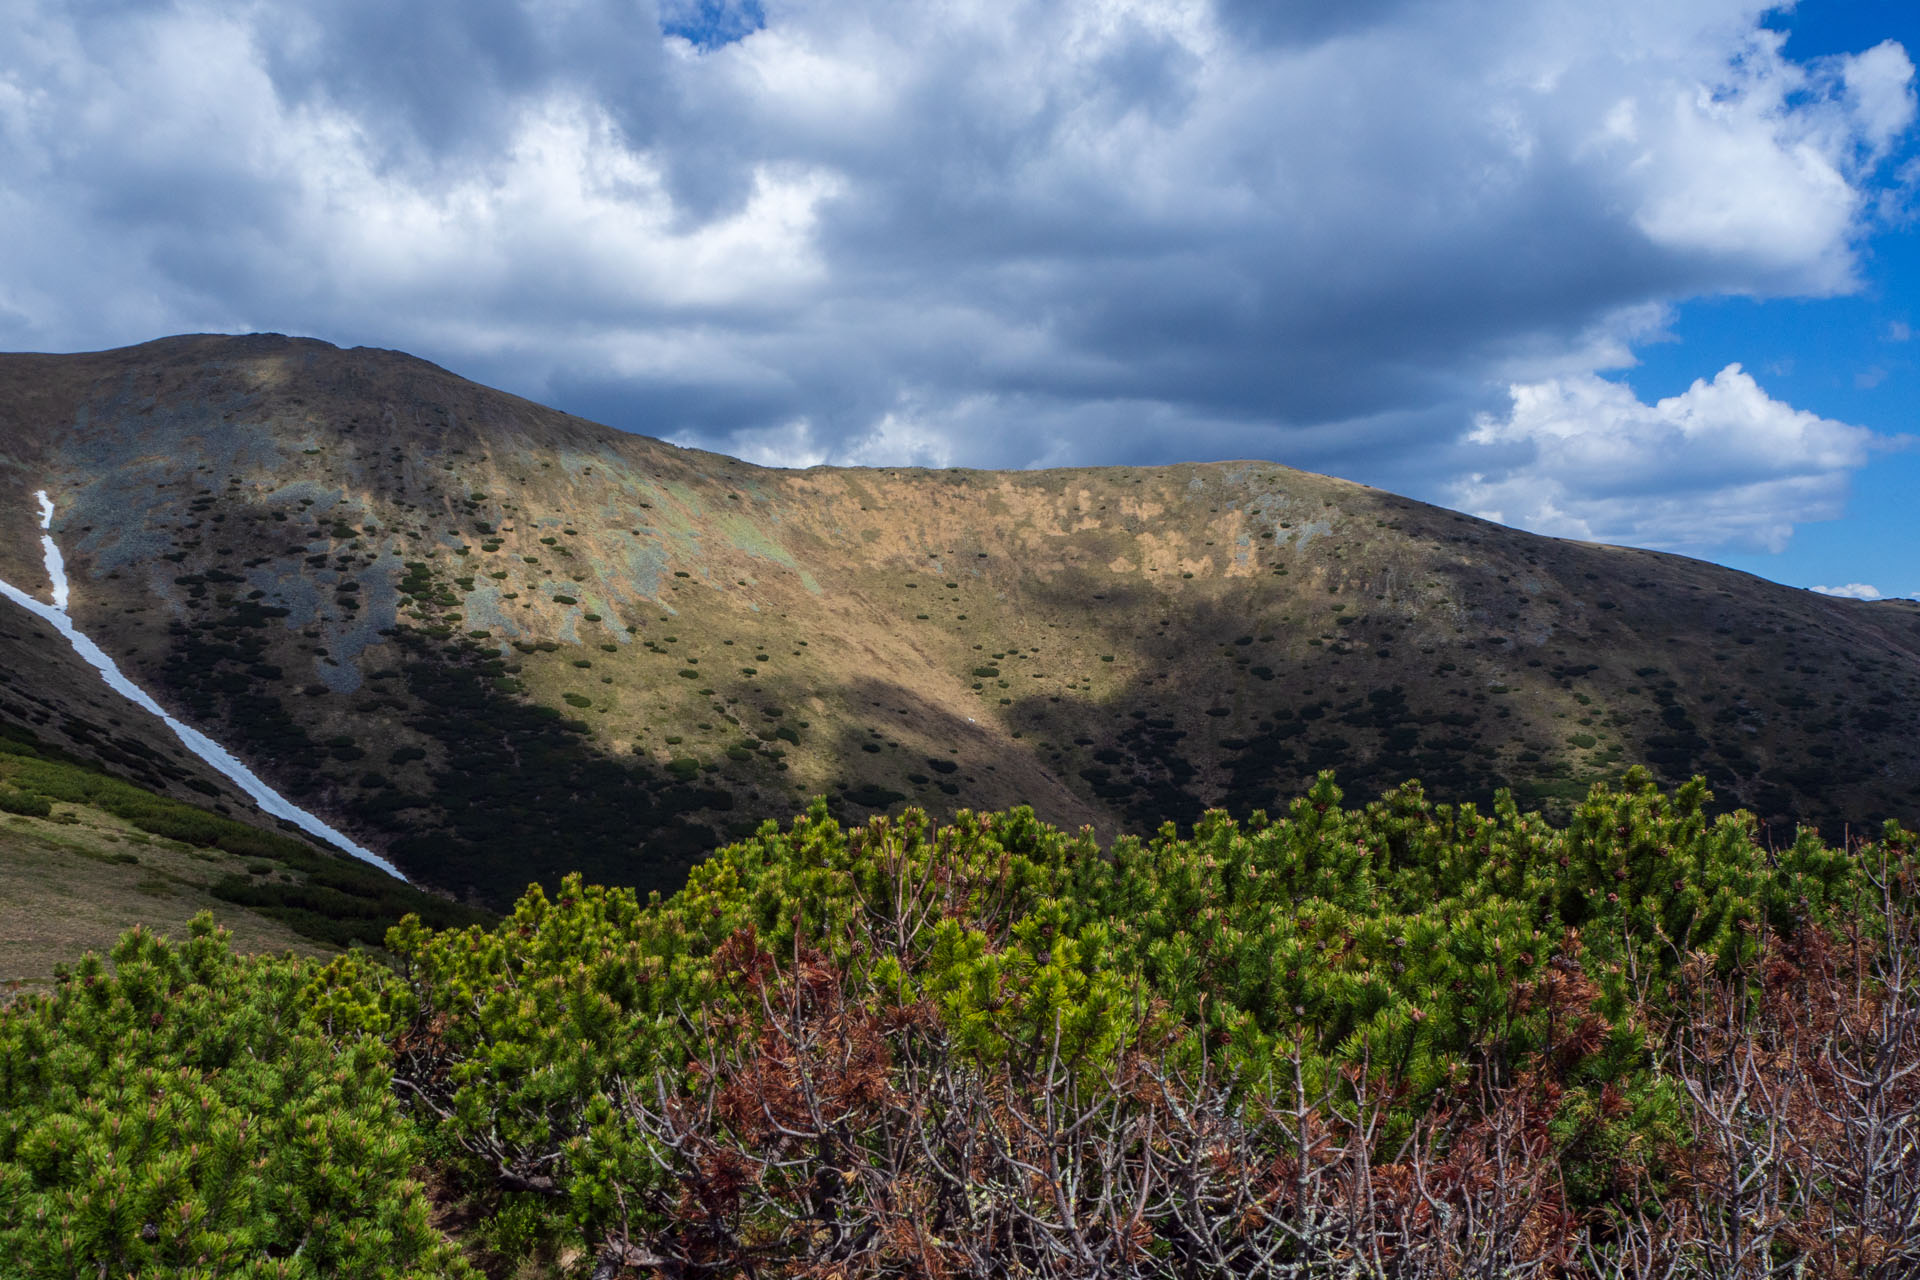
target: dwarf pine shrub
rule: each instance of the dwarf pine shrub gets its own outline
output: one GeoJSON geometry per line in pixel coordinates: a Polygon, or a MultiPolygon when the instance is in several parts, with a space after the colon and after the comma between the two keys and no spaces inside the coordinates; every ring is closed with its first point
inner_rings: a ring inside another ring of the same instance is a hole
{"type": "Polygon", "coordinates": [[[427,1199],[410,1172],[422,1155],[419,1139],[392,1099],[388,1053],[372,1011],[353,993],[357,965],[349,960],[321,973],[293,958],[240,958],[204,914],[177,946],[138,929],[123,937],[107,958],[91,955],[61,978],[55,992],[0,1010],[0,1266],[11,1276],[431,1277],[467,1274],[464,1264],[429,1225],[427,1199]]]}
{"type": "MultiPolygon", "coordinates": [[[[385,941],[395,964],[236,959],[204,925],[179,949],[137,933],[65,978],[57,994],[0,1015],[0,1241],[30,1274],[249,1274],[367,1274],[369,1239],[395,1275],[450,1269],[408,1173],[426,1150],[496,1256],[567,1247],[606,1276],[650,1268],[774,1276],[911,1274],[1207,1277],[1227,1273],[1601,1276],[1559,1245],[1574,1222],[1597,1249],[1656,1232],[1712,1275],[1710,1232],[1755,1216],[1681,1196],[1718,1178],[1709,1105],[1747,1106],[1712,1036],[1740,1036],[1757,1009],[1789,1031],[1822,1007],[1854,1056],[1906,1079],[1920,1045],[1920,980],[1896,992],[1877,956],[1912,966],[1920,925],[1893,926],[1913,894],[1912,835],[1892,827],[1868,850],[1829,848],[1811,833],[1769,850],[1744,815],[1711,819],[1703,783],[1664,792],[1632,773],[1620,787],[1595,787],[1561,828],[1501,797],[1490,811],[1433,802],[1415,783],[1351,808],[1328,775],[1282,811],[1101,845],[1019,809],[934,823],[915,810],[848,829],[819,801],[785,829],[771,822],[700,864],[670,899],[564,879],[551,894],[535,885],[497,926],[436,929],[409,917],[385,941]],[[1364,1220],[1343,1216],[1341,1187],[1359,1176],[1382,1195],[1364,1220]]],[[[1920,1137],[1920,1085],[1860,1121],[1904,1152],[1920,1137]]],[[[1807,1205],[1841,1183],[1830,1160],[1807,1176],[1807,1205]]],[[[1852,1177],[1876,1206],[1885,1169],[1852,1177]]],[[[1809,1097],[1832,1110],[1847,1101],[1814,1079],[1809,1097]]],[[[1805,1240],[1760,1211],[1787,1251],[1805,1240]]],[[[668,770],[690,784],[701,766],[682,756],[668,770]]],[[[1768,1050],[1756,1070],[1792,1065],[1768,1050]]]]}

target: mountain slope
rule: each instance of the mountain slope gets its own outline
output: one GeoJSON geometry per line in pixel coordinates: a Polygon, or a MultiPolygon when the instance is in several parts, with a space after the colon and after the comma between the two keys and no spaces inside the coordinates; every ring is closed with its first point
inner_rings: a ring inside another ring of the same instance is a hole
{"type": "Polygon", "coordinates": [[[1260,462],[1008,473],[903,469],[775,471],[605,428],[481,387],[405,355],[282,338],[200,336],[82,356],[0,356],[0,576],[29,589],[40,580],[32,490],[51,493],[80,623],[173,708],[219,736],[279,787],[426,881],[497,904],[526,883],[577,867],[594,879],[669,888],[712,845],[823,791],[851,816],[910,801],[937,811],[1031,803],[1049,820],[1113,833],[1279,803],[1325,767],[1362,793],[1417,775],[1444,798],[1484,798],[1502,784],[1549,804],[1637,761],[1672,779],[1706,772],[1721,798],[1772,819],[1864,823],[1920,810],[1920,606],[1827,599],[1686,558],[1537,537],[1371,489],[1260,462]]]}

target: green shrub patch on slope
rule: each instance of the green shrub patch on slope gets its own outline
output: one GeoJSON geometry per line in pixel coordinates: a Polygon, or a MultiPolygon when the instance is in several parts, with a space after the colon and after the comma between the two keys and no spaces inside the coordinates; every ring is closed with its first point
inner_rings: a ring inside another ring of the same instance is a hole
{"type": "Polygon", "coordinates": [[[1637,773],[1618,788],[1596,787],[1560,828],[1500,797],[1490,811],[1432,802],[1415,783],[1351,809],[1328,777],[1286,810],[1101,846],[1016,810],[933,824],[915,811],[848,830],[823,805],[714,854],[671,899],[566,879],[552,896],[534,886],[497,926],[439,930],[410,918],[387,937],[394,968],[342,961],[301,998],[345,1029],[385,1039],[393,1087],[434,1153],[435,1184],[464,1204],[472,1252],[500,1267],[568,1257],[599,1274],[1200,1276],[1272,1274],[1624,1276],[1636,1249],[1705,1275],[1743,1248],[1826,1275],[1890,1275],[1920,1259],[1893,1206],[1920,1123],[1920,931],[1910,833],[1890,826],[1878,844],[1836,850],[1810,833],[1770,851],[1744,815],[1710,818],[1702,782],[1667,793],[1637,773]],[[1884,1083],[1866,1121],[1836,1084],[1865,1071],[1884,1083]],[[1748,1164],[1772,1159],[1771,1202],[1752,1202],[1748,1164]],[[1880,1135],[1872,1160],[1854,1159],[1857,1120],[1880,1135]]]}
{"type": "Polygon", "coordinates": [[[420,1277],[465,1275],[465,1265],[429,1225],[427,1199],[411,1174],[423,1145],[390,1096],[386,1046],[353,1026],[351,1000],[334,1002],[329,984],[352,975],[351,961],[319,973],[292,958],[239,958],[203,916],[190,939],[176,946],[135,929],[116,945],[109,959],[89,955],[50,999],[33,999],[0,1014],[0,1255],[13,1276],[420,1277]]]}
{"type": "Polygon", "coordinates": [[[389,995],[417,1050],[401,1077],[468,1155],[475,1185],[567,1198],[562,1232],[625,1240],[672,1228],[659,1135],[625,1099],[656,1086],[698,1092],[719,1037],[771,1014],[742,972],[826,966],[852,1006],[884,1019],[932,1018],[946,1050],[969,1071],[1046,1060],[1050,1079],[1093,1081],[1123,1053],[1153,1043],[1167,1069],[1210,1082],[1250,1106],[1295,1077],[1317,1095],[1354,1072],[1390,1078],[1399,1134],[1427,1107],[1550,1062],[1573,1189],[1595,1204],[1622,1181],[1650,1175],[1649,1154],[1679,1131],[1674,1088],[1650,1070],[1649,1022],[1664,1005],[1663,986],[1695,955],[1725,973],[1755,964],[1768,931],[1791,934],[1845,917],[1862,893],[1853,858],[1808,836],[1770,856],[1738,818],[1707,819],[1700,784],[1664,796],[1641,776],[1620,791],[1597,789],[1563,831],[1502,802],[1493,814],[1432,803],[1412,785],[1362,809],[1345,809],[1329,779],[1278,818],[1208,816],[1190,839],[1122,840],[1109,850],[1037,822],[1029,812],[964,816],[937,830],[916,816],[847,832],[817,807],[784,832],[770,826],[696,869],[685,891],[665,903],[569,880],[556,899],[534,891],[496,931],[441,934],[406,925],[390,941],[408,981],[389,995]],[[662,1217],[634,1217],[633,1205],[650,1194],[662,1217]]]}

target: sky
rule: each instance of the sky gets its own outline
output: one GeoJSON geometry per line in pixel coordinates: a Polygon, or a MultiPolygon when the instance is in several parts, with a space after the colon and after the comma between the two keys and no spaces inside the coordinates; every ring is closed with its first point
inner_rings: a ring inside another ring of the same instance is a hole
{"type": "Polygon", "coordinates": [[[1815,0],[1775,7],[1738,0],[804,0],[333,0],[322,6],[259,0],[0,0],[0,350],[87,351],[183,332],[282,332],[413,352],[466,376],[617,426],[766,463],[1026,467],[1259,458],[1358,480],[1543,533],[1677,550],[1795,585],[1861,597],[1920,593],[1920,136],[1914,100],[1920,9],[1909,0],[1815,0]]]}

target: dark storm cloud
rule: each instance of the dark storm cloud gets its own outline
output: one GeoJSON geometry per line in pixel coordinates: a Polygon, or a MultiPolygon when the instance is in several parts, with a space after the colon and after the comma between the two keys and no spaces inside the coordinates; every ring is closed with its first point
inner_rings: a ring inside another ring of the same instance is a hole
{"type": "Polygon", "coordinates": [[[637,386],[634,382],[608,379],[597,371],[560,370],[548,378],[549,395],[571,413],[626,430],[654,436],[726,436],[790,416],[800,391],[788,381],[762,387],[739,382],[716,385],[652,380],[637,386]]]}
{"type": "MultiPolygon", "coordinates": [[[[186,328],[267,328],[413,350],[460,371],[619,425],[779,463],[920,461],[1009,466],[1257,455],[1447,494],[1512,495],[1551,479],[1566,510],[1586,500],[1551,439],[1610,430],[1630,408],[1576,380],[1626,363],[1672,301],[1697,295],[1843,292],[1910,133],[1911,68],[1898,45],[1815,67],[1792,64],[1743,0],[1253,3],[816,3],[438,0],[403,7],[352,0],[318,9],[222,0],[116,10],[15,0],[13,52],[0,54],[0,236],[37,250],[0,267],[0,343],[91,347],[186,328]]],[[[1779,465],[1830,481],[1853,463],[1783,433],[1779,465]]],[[[1641,405],[1648,458],[1673,462],[1661,415],[1641,405]]],[[[1688,402],[1703,413],[1734,412],[1725,394],[1688,402]]]]}
{"type": "MultiPolygon", "coordinates": [[[[459,157],[471,147],[494,147],[512,130],[527,98],[564,87],[622,107],[657,97],[662,84],[659,21],[649,3],[550,5],[533,8],[513,0],[421,0],[401,5],[377,0],[336,0],[320,9],[287,6],[253,27],[268,74],[281,97],[290,105],[338,108],[391,148],[410,150],[420,159],[459,157]]],[[[622,109],[619,119],[643,140],[651,133],[649,113],[622,109]]]]}

